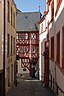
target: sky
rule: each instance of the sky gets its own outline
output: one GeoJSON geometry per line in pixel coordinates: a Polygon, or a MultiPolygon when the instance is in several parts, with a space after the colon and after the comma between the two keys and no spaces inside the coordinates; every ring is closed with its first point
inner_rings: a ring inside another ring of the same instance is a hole
{"type": "Polygon", "coordinates": [[[40,6],[40,13],[41,11],[42,15],[45,10],[45,4],[46,0],[14,0],[18,9],[19,9],[23,12],[34,12],[39,11],[39,4],[40,6]]]}

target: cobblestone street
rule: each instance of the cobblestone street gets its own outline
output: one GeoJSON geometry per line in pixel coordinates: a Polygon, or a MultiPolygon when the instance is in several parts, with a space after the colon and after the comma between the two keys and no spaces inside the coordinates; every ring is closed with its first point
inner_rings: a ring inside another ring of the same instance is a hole
{"type": "Polygon", "coordinates": [[[46,87],[43,87],[43,85],[41,81],[35,80],[31,79],[33,80],[26,79],[28,80],[23,80],[22,78],[22,81],[20,77],[18,81],[17,87],[13,88],[14,89],[10,91],[8,95],[9,96],[55,96],[51,89],[46,87]]]}

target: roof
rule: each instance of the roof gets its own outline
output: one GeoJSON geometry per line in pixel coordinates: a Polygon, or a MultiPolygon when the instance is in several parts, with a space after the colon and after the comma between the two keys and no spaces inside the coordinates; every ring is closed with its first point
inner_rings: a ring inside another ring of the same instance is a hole
{"type": "Polygon", "coordinates": [[[15,30],[20,31],[38,31],[38,22],[40,19],[40,12],[20,12],[18,13],[17,14],[16,23],[16,27],[17,29],[15,30]]]}
{"type": "Polygon", "coordinates": [[[22,11],[18,9],[17,8],[17,13],[20,13],[22,11]]]}

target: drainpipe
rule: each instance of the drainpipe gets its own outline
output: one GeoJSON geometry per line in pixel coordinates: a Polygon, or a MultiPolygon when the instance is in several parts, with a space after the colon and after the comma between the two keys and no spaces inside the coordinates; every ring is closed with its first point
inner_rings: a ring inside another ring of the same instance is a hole
{"type": "Polygon", "coordinates": [[[5,13],[5,0],[4,1],[4,11],[3,9],[4,13],[4,23],[3,21],[4,25],[3,30],[4,28],[3,32],[4,30],[3,34],[4,36],[3,49],[3,96],[5,96],[5,29],[6,31],[5,24],[5,16],[6,18],[5,13]]]}

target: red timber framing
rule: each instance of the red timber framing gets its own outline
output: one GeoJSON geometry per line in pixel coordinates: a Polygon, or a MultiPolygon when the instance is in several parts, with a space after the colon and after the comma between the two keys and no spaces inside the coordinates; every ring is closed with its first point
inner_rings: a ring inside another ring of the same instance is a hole
{"type": "Polygon", "coordinates": [[[57,62],[59,65],[60,67],[60,30],[57,34],[57,62]]]}
{"type": "Polygon", "coordinates": [[[50,5],[51,0],[47,0],[47,2],[46,3],[50,5]]]}
{"type": "Polygon", "coordinates": [[[22,65],[20,65],[24,68],[25,66],[29,71],[30,69],[30,61],[31,59],[35,59],[38,58],[39,44],[39,32],[33,31],[34,32],[30,32],[26,31],[28,32],[17,32],[16,35],[16,55],[19,55],[20,60],[21,58],[22,65]]]}
{"type": "Polygon", "coordinates": [[[54,0],[51,5],[51,21],[53,21],[54,17],[54,0]]]}
{"type": "Polygon", "coordinates": [[[56,16],[60,7],[62,0],[56,0],[56,5],[57,3],[56,7],[56,11],[55,16],[56,16]]]}

